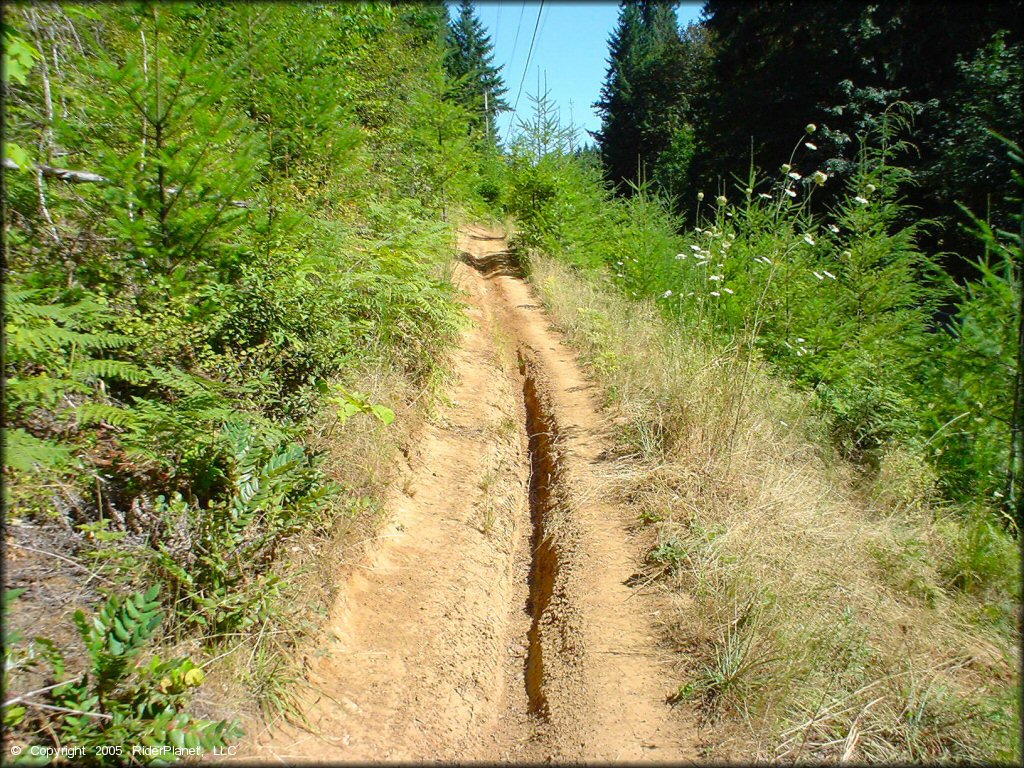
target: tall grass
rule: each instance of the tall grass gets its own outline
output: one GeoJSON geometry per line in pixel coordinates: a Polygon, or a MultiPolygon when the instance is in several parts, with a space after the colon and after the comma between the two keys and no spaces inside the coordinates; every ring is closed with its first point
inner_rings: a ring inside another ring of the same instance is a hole
{"type": "MultiPolygon", "coordinates": [[[[810,394],[797,390],[770,372],[760,357],[735,348],[715,348],[662,316],[654,301],[634,302],[553,259],[534,254],[531,275],[556,323],[564,330],[608,395],[609,419],[621,427],[616,489],[641,519],[654,524],[658,538],[650,562],[676,609],[663,628],[686,662],[677,698],[694,703],[706,723],[711,756],[738,759],[908,761],[944,759],[1019,760],[1017,693],[1019,682],[1013,636],[1018,561],[1012,542],[997,525],[978,533],[975,522],[944,517],[921,490],[917,463],[908,471],[890,471],[866,487],[860,469],[820,442],[827,427],[810,394]],[[976,579],[971,593],[959,588],[966,578],[976,579]],[[976,566],[966,552],[987,553],[976,566]],[[968,543],[979,536],[987,537],[984,548],[968,543]]],[[[893,456],[882,463],[892,469],[914,459],[893,456]]]]}

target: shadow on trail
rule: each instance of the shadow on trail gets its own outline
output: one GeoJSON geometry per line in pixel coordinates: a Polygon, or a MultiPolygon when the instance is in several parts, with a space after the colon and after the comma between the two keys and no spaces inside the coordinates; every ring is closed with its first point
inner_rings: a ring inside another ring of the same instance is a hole
{"type": "Polygon", "coordinates": [[[485,277],[490,278],[496,276],[507,276],[523,278],[525,276],[514,253],[507,250],[497,252],[481,256],[474,256],[464,251],[460,252],[459,257],[462,261],[475,269],[485,277]]]}

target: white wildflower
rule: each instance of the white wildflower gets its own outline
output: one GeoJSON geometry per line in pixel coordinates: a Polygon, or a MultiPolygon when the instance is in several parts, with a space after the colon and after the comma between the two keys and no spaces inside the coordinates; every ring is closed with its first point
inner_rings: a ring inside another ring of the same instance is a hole
{"type": "Polygon", "coordinates": [[[826,270],[822,270],[823,274],[833,280],[836,280],[836,277],[830,272],[826,270]]]}
{"type": "Polygon", "coordinates": [[[802,337],[798,337],[795,341],[799,344],[806,342],[806,339],[802,337]]]}
{"type": "Polygon", "coordinates": [[[841,231],[840,230],[839,227],[834,224],[830,224],[829,223],[828,228],[832,233],[837,234],[841,231]]]}
{"type": "Polygon", "coordinates": [[[759,196],[760,198],[769,200],[772,199],[771,195],[766,193],[760,193],[759,196]]]}
{"type": "Polygon", "coordinates": [[[709,281],[721,281],[724,277],[720,275],[710,275],[708,278],[709,281]]]}
{"type": "Polygon", "coordinates": [[[691,244],[690,246],[691,250],[692,250],[698,253],[702,250],[700,246],[695,244],[691,244]]]}
{"type": "Polygon", "coordinates": [[[852,258],[852,254],[850,250],[845,250],[841,254],[843,258],[848,259],[852,258]]]}
{"type": "Polygon", "coordinates": [[[819,170],[812,175],[812,179],[817,186],[822,186],[828,180],[828,175],[823,172],[819,170]]]}
{"type": "Polygon", "coordinates": [[[787,175],[794,180],[800,180],[802,177],[798,172],[794,171],[791,172],[787,175]]]}
{"type": "Polygon", "coordinates": [[[723,287],[723,291],[731,295],[735,293],[733,290],[727,287],[723,287]]]}
{"type": "Polygon", "coordinates": [[[872,193],[876,191],[876,189],[877,189],[875,185],[868,183],[866,187],[868,193],[872,193]]]}
{"type": "Polygon", "coordinates": [[[812,246],[816,244],[813,238],[809,233],[805,233],[803,236],[803,241],[812,246]]]}
{"type": "Polygon", "coordinates": [[[824,277],[816,271],[813,271],[814,276],[820,281],[824,280],[824,277]]]}
{"type": "Polygon", "coordinates": [[[796,198],[796,194],[792,189],[788,188],[784,189],[785,193],[785,194],[792,198],[796,198]]]}
{"type": "Polygon", "coordinates": [[[716,201],[719,206],[723,206],[727,204],[727,199],[724,195],[716,197],[716,201]]]}
{"type": "Polygon", "coordinates": [[[816,151],[817,147],[814,143],[810,142],[805,142],[804,145],[806,148],[812,151],[816,151]]]}
{"type": "Polygon", "coordinates": [[[668,298],[670,297],[674,294],[670,288],[669,290],[667,290],[662,294],[662,298],[668,298]]]}
{"type": "Polygon", "coordinates": [[[858,195],[854,197],[854,201],[863,205],[867,205],[869,201],[863,197],[858,195]]]}
{"type": "Polygon", "coordinates": [[[721,296],[719,295],[721,294],[717,291],[711,291],[709,295],[717,297],[721,296]]]}
{"type": "Polygon", "coordinates": [[[705,196],[704,193],[701,191],[697,193],[697,200],[702,202],[705,196]]]}

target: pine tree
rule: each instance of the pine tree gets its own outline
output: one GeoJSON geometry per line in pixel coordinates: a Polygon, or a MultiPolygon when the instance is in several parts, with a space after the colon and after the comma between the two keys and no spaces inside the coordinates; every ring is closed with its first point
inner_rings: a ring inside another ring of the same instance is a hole
{"type": "Polygon", "coordinates": [[[611,40],[606,80],[596,106],[602,117],[602,128],[594,135],[600,142],[607,177],[614,183],[636,183],[649,174],[661,154],[672,145],[674,136],[681,128],[688,101],[683,94],[683,49],[676,22],[675,9],[677,3],[672,0],[626,0],[621,4],[618,26],[611,40]]]}
{"type": "Polygon", "coordinates": [[[461,0],[457,17],[449,22],[448,37],[449,52],[446,61],[448,74],[457,85],[457,101],[471,113],[474,127],[481,128],[492,144],[497,142],[496,116],[509,108],[503,97],[507,92],[500,72],[501,66],[495,67],[493,61],[493,44],[476,14],[471,0],[461,0]]]}
{"type": "Polygon", "coordinates": [[[638,4],[627,0],[620,5],[618,25],[609,43],[610,50],[606,80],[602,88],[600,100],[595,104],[602,118],[602,127],[595,135],[600,145],[602,158],[608,178],[615,181],[634,177],[636,172],[636,155],[640,142],[636,116],[634,92],[631,82],[637,67],[642,36],[640,11],[638,4]]]}

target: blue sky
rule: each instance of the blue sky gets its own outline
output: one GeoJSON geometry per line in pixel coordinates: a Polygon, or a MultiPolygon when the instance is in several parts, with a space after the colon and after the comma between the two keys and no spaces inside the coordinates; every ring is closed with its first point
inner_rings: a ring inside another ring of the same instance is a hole
{"type": "MultiPolygon", "coordinates": [[[[618,3],[608,0],[601,2],[544,2],[532,55],[519,100],[517,116],[529,114],[528,94],[536,93],[539,74],[542,90],[545,80],[552,98],[560,107],[563,122],[568,123],[571,117],[575,124],[589,130],[597,130],[601,122],[591,106],[598,98],[607,67],[608,40],[615,27],[618,14],[618,3]]],[[[505,96],[510,106],[515,105],[541,2],[484,0],[476,3],[478,16],[494,42],[495,65],[503,65],[501,73],[510,92],[505,96]]],[[[677,14],[681,24],[699,19],[702,2],[682,3],[677,14]]],[[[500,136],[504,139],[512,117],[507,111],[499,117],[500,136]]]]}

